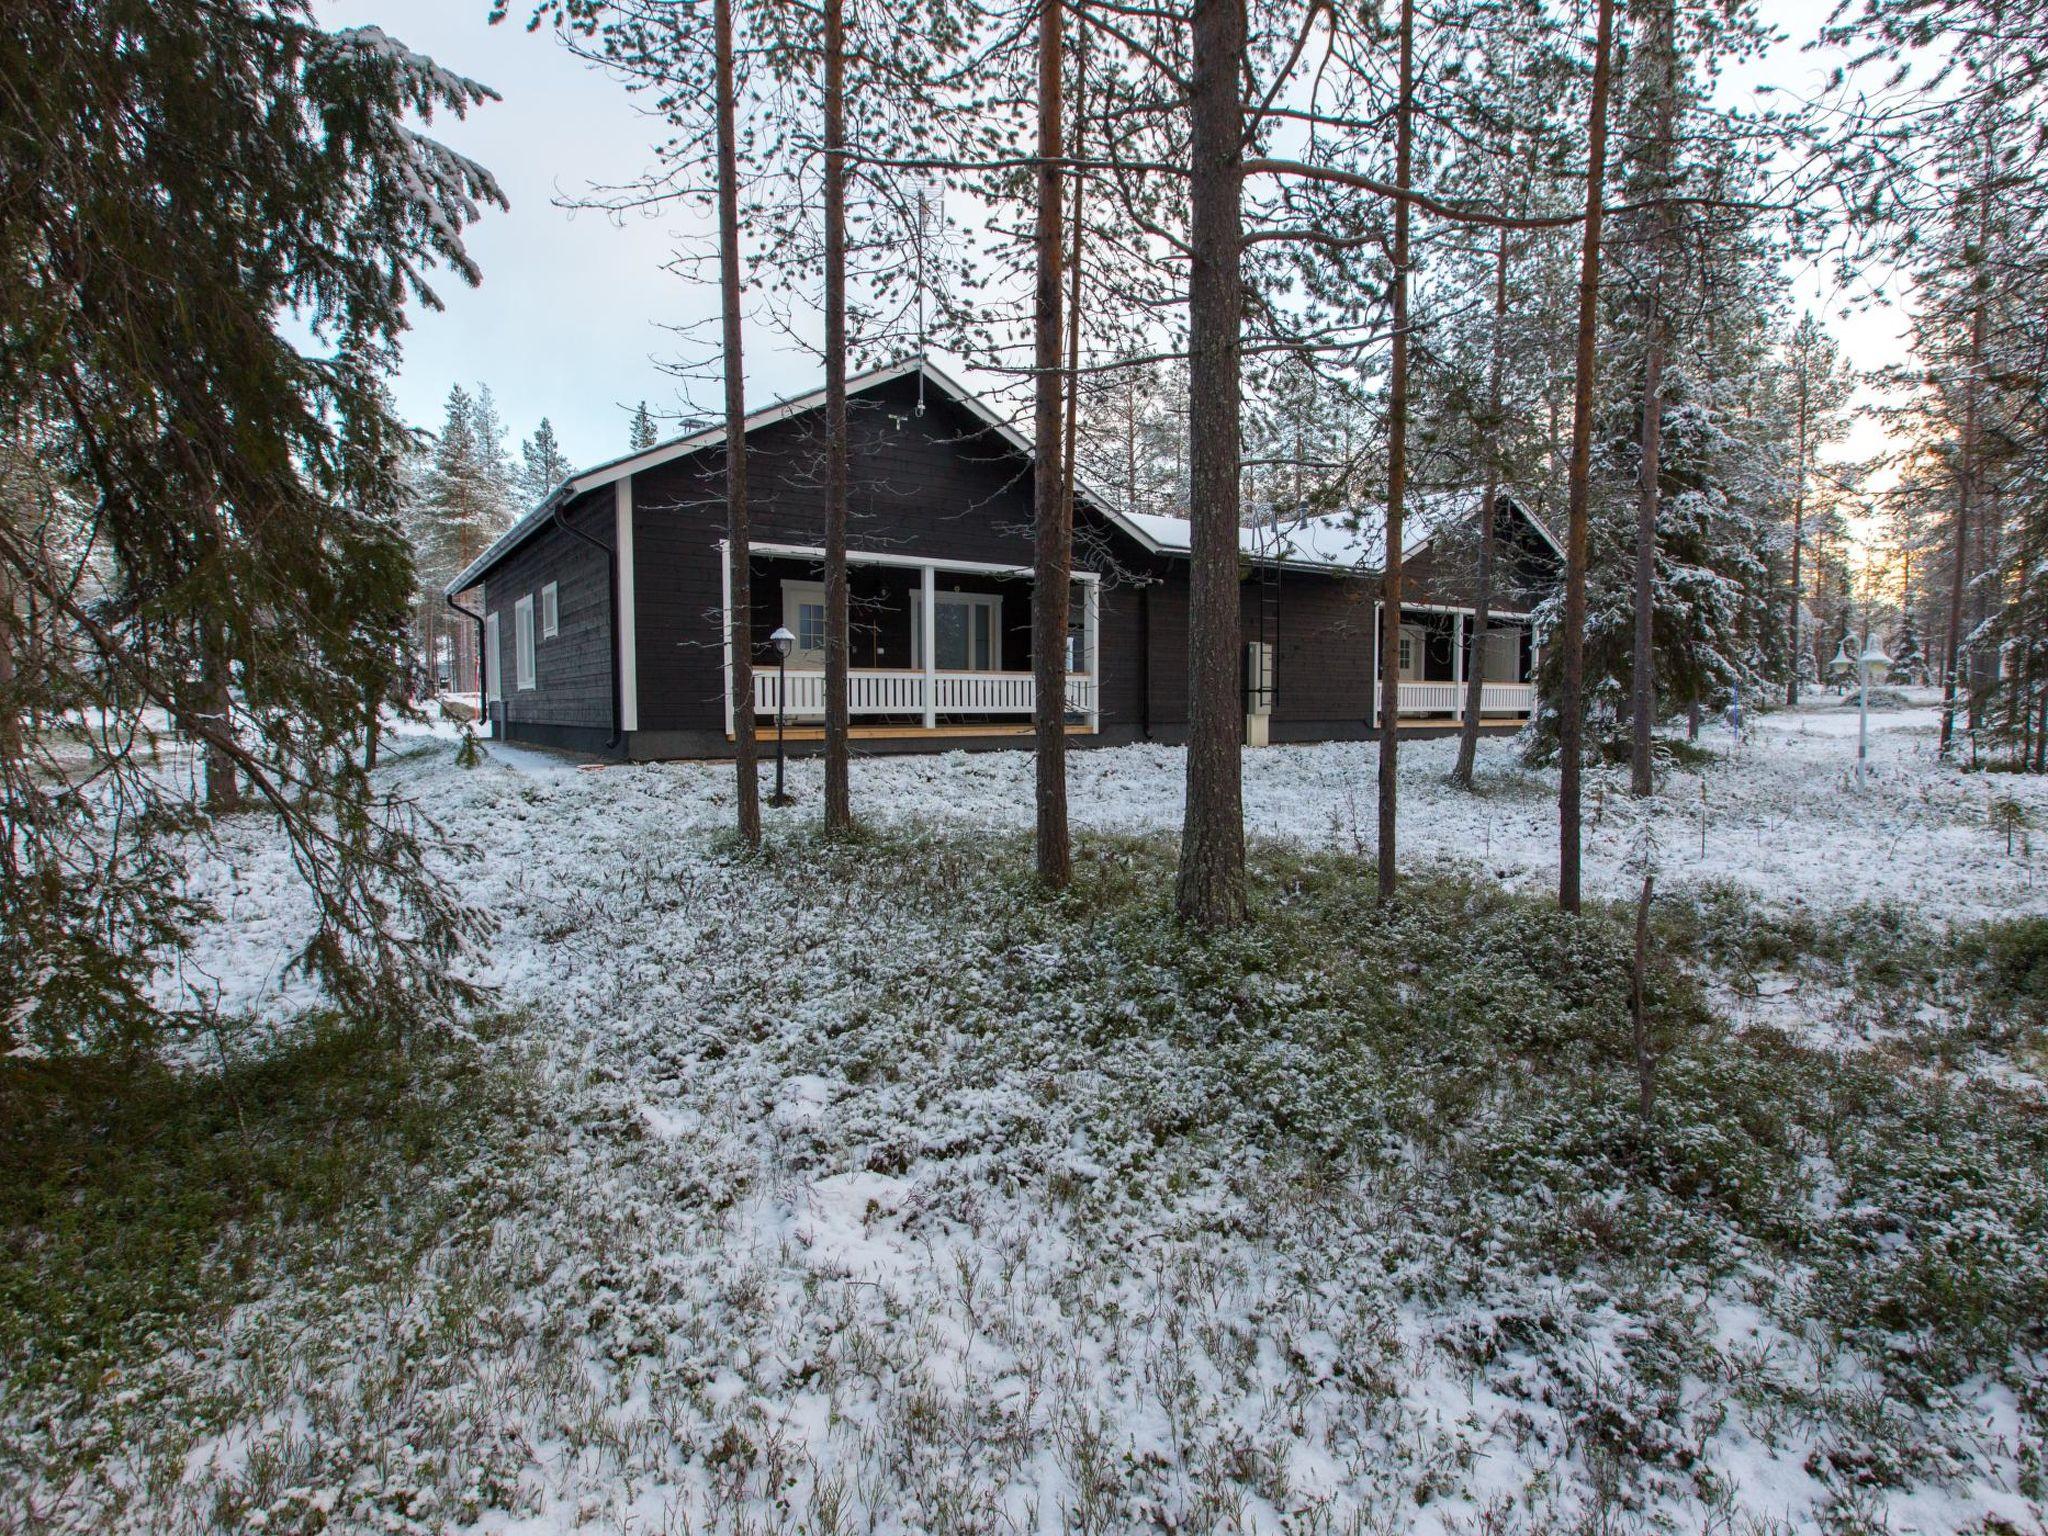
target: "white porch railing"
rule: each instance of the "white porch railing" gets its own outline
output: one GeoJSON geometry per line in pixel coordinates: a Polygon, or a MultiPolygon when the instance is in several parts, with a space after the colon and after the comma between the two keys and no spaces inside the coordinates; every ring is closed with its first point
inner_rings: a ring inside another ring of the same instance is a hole
{"type": "MultiPolygon", "coordinates": [[[[1468,685],[1461,682],[1404,682],[1400,684],[1400,711],[1403,717],[1438,715],[1461,719],[1468,685]]],[[[1535,690],[1533,684],[1488,682],[1481,685],[1481,715],[1488,718],[1528,715],[1534,708],[1535,690]]]]}
{"type": "MultiPolygon", "coordinates": [[[[1035,707],[1035,679],[1030,673],[940,672],[931,675],[934,713],[953,716],[1031,715],[1035,707]]],[[[852,669],[849,673],[849,716],[921,716],[926,710],[926,675],[922,670],[852,669]]],[[[825,703],[824,673],[814,669],[787,672],[789,719],[823,718],[825,703]]],[[[756,717],[772,719],[781,705],[781,676],[775,668],[758,668],[754,674],[756,717]]],[[[1069,674],[1066,687],[1068,710],[1091,715],[1097,708],[1097,679],[1087,674],[1069,674]]]]}
{"type": "Polygon", "coordinates": [[[1402,681],[1399,686],[1400,711],[1404,715],[1442,713],[1456,714],[1462,701],[1465,687],[1457,682],[1414,682],[1402,681]]]}
{"type": "Polygon", "coordinates": [[[1481,716],[1526,716],[1534,711],[1536,690],[1533,684],[1488,682],[1482,685],[1481,716]]]}

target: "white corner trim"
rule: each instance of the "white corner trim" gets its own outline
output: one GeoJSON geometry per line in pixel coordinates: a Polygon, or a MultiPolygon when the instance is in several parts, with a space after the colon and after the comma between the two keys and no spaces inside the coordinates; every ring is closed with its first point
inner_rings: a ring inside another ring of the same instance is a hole
{"type": "Polygon", "coordinates": [[[616,481],[614,546],[616,551],[618,598],[616,618],[620,696],[620,728],[623,733],[638,731],[637,646],[635,602],[632,478],[629,474],[616,481]]]}

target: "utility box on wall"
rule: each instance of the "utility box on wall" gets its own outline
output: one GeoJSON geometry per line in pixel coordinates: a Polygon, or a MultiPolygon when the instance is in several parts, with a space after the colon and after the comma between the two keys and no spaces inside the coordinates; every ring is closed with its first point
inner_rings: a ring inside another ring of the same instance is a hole
{"type": "Polygon", "coordinates": [[[1273,649],[1270,643],[1254,641],[1247,644],[1245,650],[1245,696],[1246,725],[1245,738],[1248,745],[1262,747],[1269,744],[1270,734],[1269,730],[1274,688],[1273,649]]]}

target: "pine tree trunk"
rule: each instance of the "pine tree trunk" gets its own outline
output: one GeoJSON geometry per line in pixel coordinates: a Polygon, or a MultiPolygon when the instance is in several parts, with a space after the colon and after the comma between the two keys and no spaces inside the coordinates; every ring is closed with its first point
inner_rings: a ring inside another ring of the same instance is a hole
{"type": "Polygon", "coordinates": [[[1192,17],[1190,232],[1191,237],[1189,418],[1190,494],[1189,728],[1186,755],[1186,796],[1176,907],[1184,919],[1211,930],[1241,923],[1246,907],[1241,775],[1239,562],[1243,128],[1239,82],[1247,60],[1244,0],[1195,0],[1192,17]]]}
{"type": "Polygon", "coordinates": [[[1587,185],[1579,286],[1573,422],[1568,477],[1568,525],[1565,597],[1561,629],[1561,678],[1559,690],[1560,814],[1559,905],[1564,911],[1580,910],[1583,741],[1583,677],[1590,478],[1607,131],[1614,0],[1599,0],[1594,70],[1589,115],[1587,185]]]}
{"type": "Polygon", "coordinates": [[[1984,351],[1985,307],[1980,296],[1973,316],[1969,370],[1965,382],[1964,423],[1959,455],[1956,514],[1953,527],[1953,566],[1946,629],[1946,661],[1938,752],[1945,757],[1951,752],[1961,647],[1961,622],[1967,587],[1967,556],[1971,498],[1977,446],[1978,382],[1984,351]]]}
{"type": "MultiPolygon", "coordinates": [[[[201,737],[206,811],[216,815],[231,813],[241,809],[240,787],[234,757],[215,743],[214,736],[233,729],[228,660],[217,623],[201,620],[198,633],[200,649],[199,707],[206,729],[201,737]]],[[[375,768],[378,697],[369,698],[366,725],[366,768],[375,768]]]]}
{"type": "Polygon", "coordinates": [[[1652,214],[1653,275],[1648,294],[1644,381],[1641,411],[1638,516],[1634,579],[1635,604],[1631,683],[1631,791],[1639,799],[1654,793],[1653,747],[1656,710],[1654,613],[1658,523],[1661,504],[1660,468],[1663,373],[1669,336],[1664,287],[1672,261],[1675,230],[1668,201],[1675,154],[1676,76],[1673,0],[1661,0],[1654,9],[1651,45],[1652,87],[1657,92],[1650,169],[1656,206],[1652,214]]]}
{"type": "Polygon", "coordinates": [[[1661,398],[1664,351],[1661,312],[1652,322],[1652,339],[1646,356],[1641,424],[1637,530],[1634,578],[1634,624],[1631,683],[1631,793],[1640,799],[1654,791],[1653,756],[1655,709],[1654,601],[1661,446],[1661,398]]]}
{"type": "Polygon", "coordinates": [[[1801,652],[1801,562],[1803,538],[1803,508],[1807,474],[1807,440],[1810,380],[1808,359],[1802,357],[1799,366],[1796,415],[1797,446],[1791,557],[1791,591],[1788,618],[1788,655],[1790,662],[1786,697],[1788,705],[1798,705],[1803,659],[1801,652]]]}
{"type": "MultiPolygon", "coordinates": [[[[18,676],[15,658],[16,602],[12,572],[0,564],[0,760],[11,762],[19,758],[22,750],[21,713],[15,694],[18,676]]],[[[31,634],[34,614],[31,609],[31,634]]]]}
{"type": "Polygon", "coordinates": [[[1063,154],[1063,9],[1057,4],[1041,7],[1038,54],[1038,163],[1036,169],[1036,285],[1034,323],[1034,585],[1032,615],[1032,656],[1035,685],[1036,867],[1039,878],[1054,890],[1064,888],[1071,880],[1071,852],[1067,808],[1065,716],[1066,648],[1070,600],[1071,524],[1062,466],[1063,264],[1063,192],[1060,161],[1063,154]]]}
{"type": "Polygon", "coordinates": [[[753,677],[753,633],[740,262],[732,0],[715,0],[714,9],[721,307],[725,421],[727,532],[731,601],[731,673],[737,825],[743,844],[756,848],[762,838],[753,677]]]}
{"type": "Polygon", "coordinates": [[[1649,916],[1653,893],[1654,876],[1645,873],[1636,912],[1632,962],[1631,1013],[1633,1043],[1638,1079],[1638,1107],[1640,1117],[1647,1123],[1653,1114],[1655,1085],[1655,1059],[1650,1047],[1647,1011],[1647,980],[1649,949],[1649,916]]]}
{"type": "Polygon", "coordinates": [[[831,835],[851,829],[849,717],[849,603],[846,549],[847,544],[849,452],[846,386],[847,368],[843,0],[824,0],[824,169],[826,432],[827,436],[825,596],[825,829],[831,835]]]}
{"type": "Polygon", "coordinates": [[[1501,466],[1500,445],[1506,322],[1508,310],[1509,235],[1504,229],[1498,235],[1487,391],[1488,435],[1486,443],[1486,477],[1482,493],[1475,607],[1468,647],[1466,692],[1458,753],[1450,782],[1469,791],[1473,786],[1481,718],[1494,558],[1495,530],[1501,466]]]}
{"type": "MultiPolygon", "coordinates": [[[[1400,682],[1399,667],[1409,386],[1410,205],[1404,196],[1395,202],[1393,249],[1393,328],[1389,399],[1389,451],[1382,596],[1381,693],[1378,751],[1378,895],[1383,902],[1392,899],[1397,885],[1398,769],[1400,682]]],[[[1401,0],[1399,26],[1399,79],[1396,128],[1396,186],[1405,194],[1412,178],[1413,104],[1413,0],[1401,0]]]]}

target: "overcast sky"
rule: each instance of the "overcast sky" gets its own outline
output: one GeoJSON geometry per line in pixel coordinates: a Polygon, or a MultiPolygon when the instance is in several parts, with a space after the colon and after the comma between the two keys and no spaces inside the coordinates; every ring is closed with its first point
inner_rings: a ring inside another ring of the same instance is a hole
{"type": "MultiPolygon", "coordinates": [[[[573,462],[590,464],[625,450],[629,417],[638,400],[672,416],[685,408],[684,386],[659,368],[685,349],[666,327],[705,323],[716,314],[715,288],[661,270],[694,215],[680,208],[622,219],[561,206],[599,184],[625,182],[650,166],[655,129],[620,83],[575,60],[550,33],[487,24],[488,0],[322,0],[321,15],[331,25],[374,23],[450,68],[486,83],[503,97],[460,122],[438,119],[430,131],[492,169],[509,196],[510,211],[489,213],[469,236],[484,282],[473,291],[445,273],[437,285],[446,312],[416,314],[395,388],[401,410],[414,423],[437,427],[450,385],[490,383],[514,443],[548,416],[573,462]]],[[[1801,297],[1823,311],[1855,363],[1868,368],[1901,360],[1901,315],[1887,309],[1850,317],[1833,312],[1821,273],[1795,274],[1801,297]]],[[[816,359],[760,325],[749,329],[748,394],[752,402],[814,388],[819,380],[816,359]]],[[[1795,47],[1826,15],[1829,0],[1776,0],[1769,13],[1795,40],[1743,74],[1795,87],[1809,83],[1818,66],[1795,47]]],[[[716,389],[698,385],[694,404],[716,411],[716,389]]],[[[1865,429],[1852,446],[1860,453],[1877,446],[1875,429],[1865,429]]]]}

